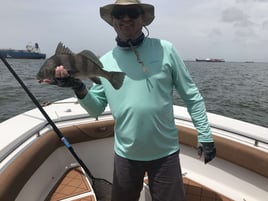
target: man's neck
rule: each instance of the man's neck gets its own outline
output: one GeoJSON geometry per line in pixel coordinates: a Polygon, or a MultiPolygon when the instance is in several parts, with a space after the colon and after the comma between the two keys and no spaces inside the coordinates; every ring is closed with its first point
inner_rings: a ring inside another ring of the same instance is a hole
{"type": "Polygon", "coordinates": [[[134,39],[122,40],[117,36],[116,41],[118,46],[121,47],[130,47],[130,44],[129,43],[133,44],[132,45],[132,46],[136,46],[140,45],[143,41],[145,37],[145,36],[142,32],[137,38],[133,40],[134,39]]]}

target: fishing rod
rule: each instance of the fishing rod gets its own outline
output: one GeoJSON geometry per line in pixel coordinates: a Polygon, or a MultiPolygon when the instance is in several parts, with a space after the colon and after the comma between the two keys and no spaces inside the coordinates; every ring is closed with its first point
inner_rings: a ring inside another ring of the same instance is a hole
{"type": "Polygon", "coordinates": [[[83,169],[87,175],[92,181],[92,186],[95,192],[97,197],[98,201],[107,201],[111,198],[107,198],[111,195],[106,195],[107,193],[110,194],[111,192],[111,188],[112,184],[108,181],[104,179],[94,177],[83,161],[81,160],[74,150],[72,146],[68,141],[66,138],[51,119],[49,116],[40,104],[35,97],[26,86],[4,57],[0,54],[0,58],[2,61],[6,66],[11,73],[19,83],[40,111],[52,127],[55,132],[59,138],[67,148],[73,156],[83,169]],[[95,186],[96,189],[94,189],[95,186]]]}

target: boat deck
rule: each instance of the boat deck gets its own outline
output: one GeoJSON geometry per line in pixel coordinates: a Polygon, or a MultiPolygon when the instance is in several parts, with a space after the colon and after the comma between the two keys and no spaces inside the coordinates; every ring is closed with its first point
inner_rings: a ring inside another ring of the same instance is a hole
{"type": "MultiPolygon", "coordinates": [[[[96,201],[88,181],[80,167],[75,167],[77,168],[70,169],[63,177],[60,181],[55,187],[49,195],[45,201],[59,201],[57,200],[65,201],[96,201]]],[[[217,193],[206,187],[185,177],[183,179],[186,196],[186,201],[232,201],[232,200],[218,193],[217,193]]],[[[145,176],[144,182],[148,185],[148,181],[145,176]]]]}

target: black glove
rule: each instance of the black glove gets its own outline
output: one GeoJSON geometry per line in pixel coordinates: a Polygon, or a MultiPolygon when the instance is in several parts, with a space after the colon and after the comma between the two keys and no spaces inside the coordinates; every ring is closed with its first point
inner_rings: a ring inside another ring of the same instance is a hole
{"type": "Polygon", "coordinates": [[[199,142],[197,147],[198,149],[198,154],[200,157],[201,158],[204,151],[204,160],[205,164],[211,161],[216,155],[216,148],[214,144],[214,142],[199,142]]]}
{"type": "Polygon", "coordinates": [[[69,87],[73,89],[75,91],[80,91],[85,88],[85,86],[83,82],[79,79],[69,76],[70,77],[65,77],[59,78],[61,77],[56,77],[52,83],[51,84],[60,86],[61,87],[69,87]]]}

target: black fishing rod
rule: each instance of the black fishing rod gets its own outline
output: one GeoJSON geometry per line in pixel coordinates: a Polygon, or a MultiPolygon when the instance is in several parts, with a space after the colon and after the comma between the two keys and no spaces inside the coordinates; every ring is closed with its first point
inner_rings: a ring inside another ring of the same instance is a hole
{"type": "Polygon", "coordinates": [[[53,129],[59,138],[64,144],[68,149],[73,156],[83,169],[87,175],[92,181],[92,186],[98,200],[99,201],[106,201],[110,200],[111,188],[112,184],[108,181],[104,179],[94,177],[90,171],[85,164],[78,156],[71,145],[66,138],[51,119],[40,104],[35,97],[26,86],[4,57],[0,54],[0,58],[5,65],[22,87],[46,119],[53,129]]]}

